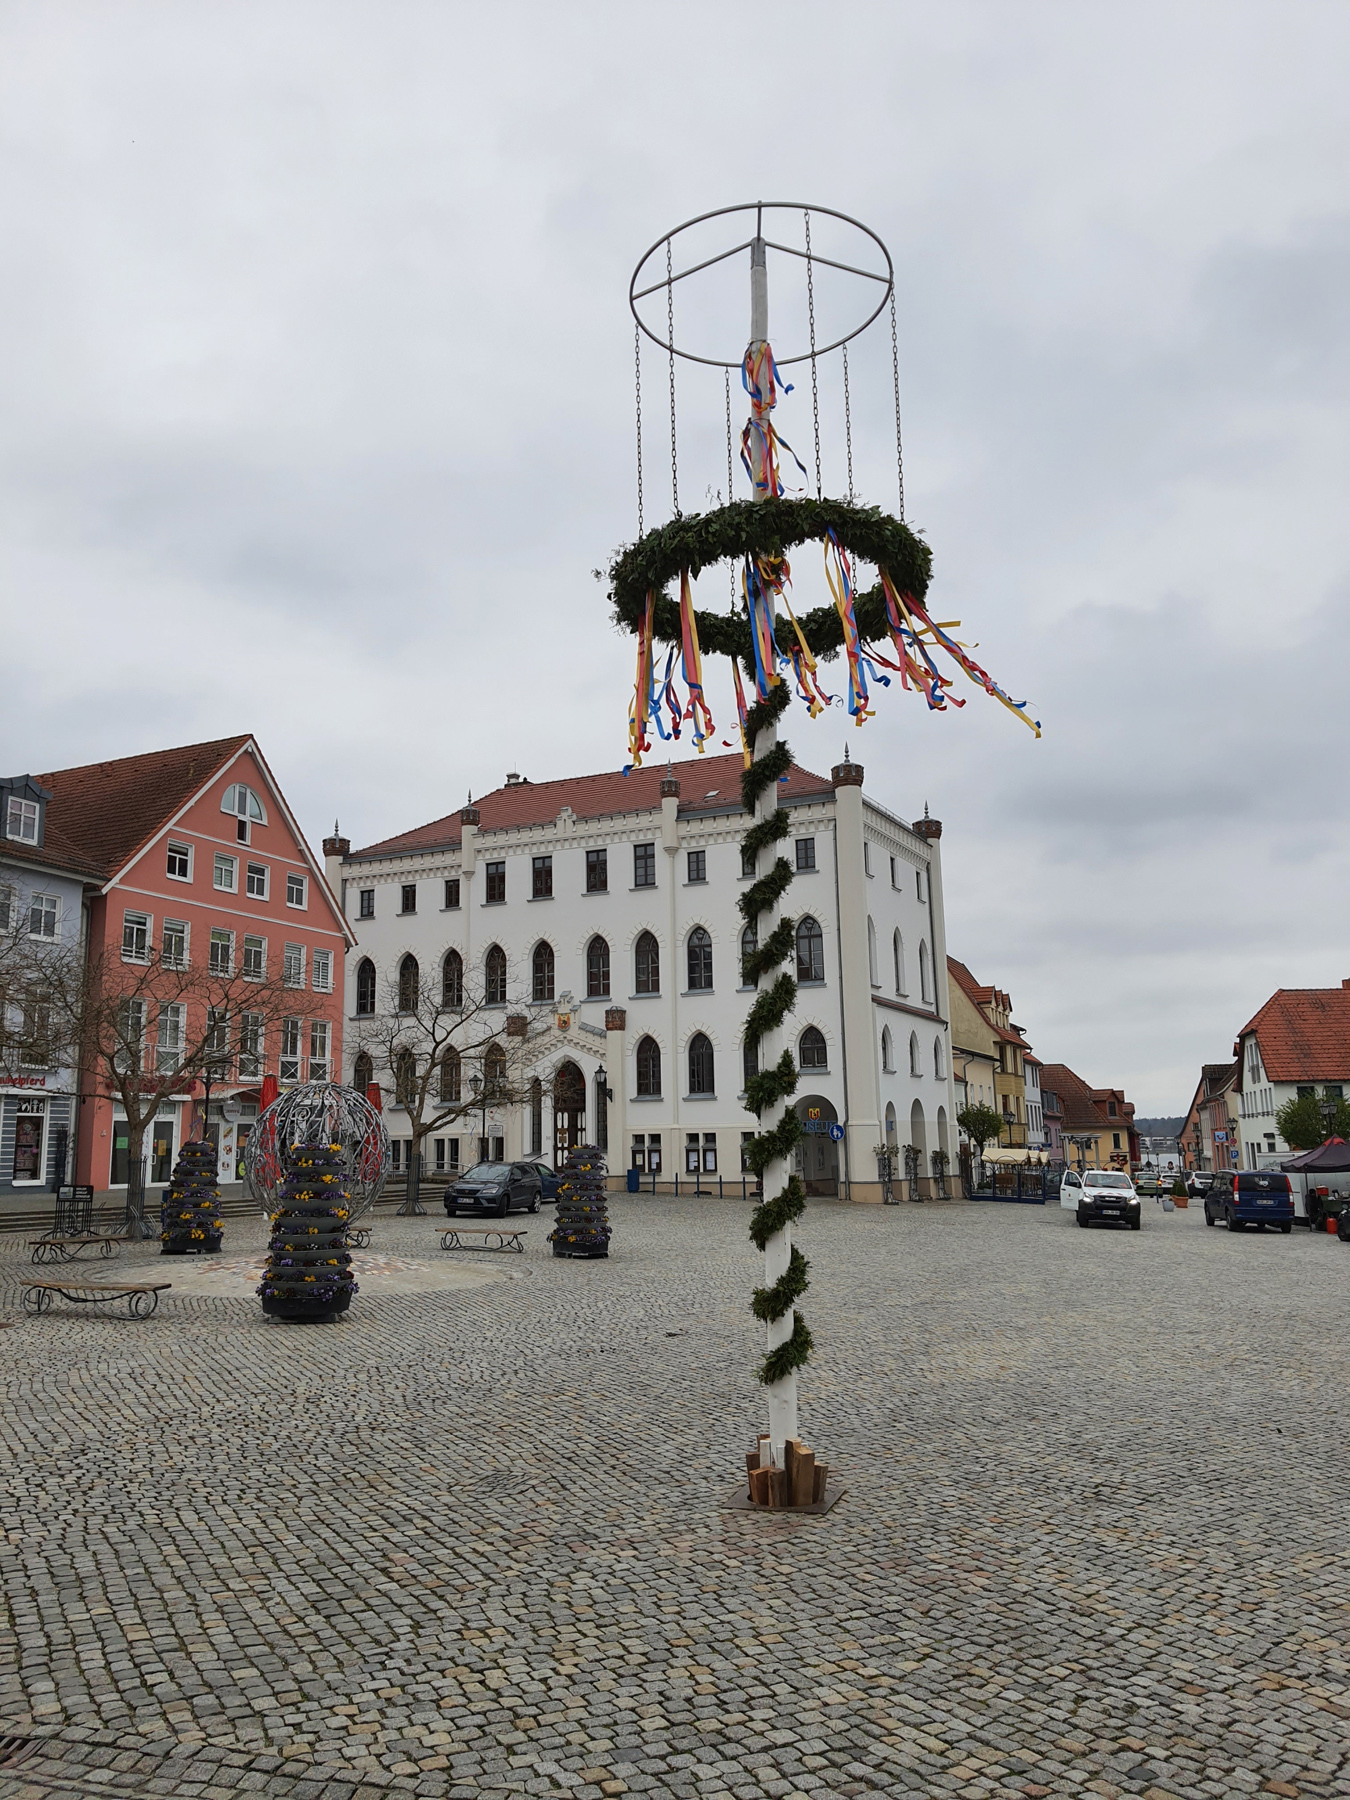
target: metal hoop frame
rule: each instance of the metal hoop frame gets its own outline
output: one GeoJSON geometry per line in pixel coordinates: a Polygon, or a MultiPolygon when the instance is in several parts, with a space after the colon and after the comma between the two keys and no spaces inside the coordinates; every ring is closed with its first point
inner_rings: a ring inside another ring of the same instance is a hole
{"type": "Polygon", "coordinates": [[[671,339],[665,341],[644,322],[638,310],[637,301],[699,271],[731,257],[750,247],[751,239],[640,290],[637,285],[646,263],[680,234],[708,220],[746,212],[756,212],[756,236],[765,212],[784,211],[798,214],[806,212],[836,219],[864,234],[878,247],[886,263],[886,275],[845,264],[765,239],[768,248],[885,284],[885,291],[873,312],[858,327],[832,342],[797,355],[774,356],[778,366],[784,367],[818,358],[858,337],[878,318],[894,295],[894,265],[888,249],[877,233],[857,219],[834,209],[802,202],[760,201],[719,208],[688,220],[658,238],[638,262],[630,279],[629,306],[639,330],[672,356],[709,366],[738,370],[742,366],[743,354],[731,359],[714,359],[680,349],[671,339]]]}

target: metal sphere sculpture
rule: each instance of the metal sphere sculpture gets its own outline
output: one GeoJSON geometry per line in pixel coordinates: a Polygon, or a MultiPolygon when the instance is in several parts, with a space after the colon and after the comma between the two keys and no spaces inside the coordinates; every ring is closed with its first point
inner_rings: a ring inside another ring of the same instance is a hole
{"type": "Polygon", "coordinates": [[[383,1190],[391,1165],[390,1141],[381,1113],[357,1090],[334,1083],[305,1083],[289,1089],[263,1111],[247,1142],[244,1159],[245,1177],[249,1190],[269,1216],[277,1208],[300,1146],[306,1143],[340,1144],[344,1163],[344,1185],[351,1199],[348,1226],[371,1208],[383,1190]]]}

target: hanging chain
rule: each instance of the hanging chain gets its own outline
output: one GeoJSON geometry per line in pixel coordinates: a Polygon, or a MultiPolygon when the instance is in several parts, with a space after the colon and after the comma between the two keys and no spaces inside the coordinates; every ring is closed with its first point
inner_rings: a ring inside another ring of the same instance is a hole
{"type": "Polygon", "coordinates": [[[642,434],[641,381],[641,328],[635,324],[635,386],[636,408],[637,496],[638,536],[642,538],[644,531],[643,458],[642,434]]]}
{"type": "Polygon", "coordinates": [[[668,319],[669,372],[672,489],[674,515],[679,516],[676,415],[675,362],[673,320],[672,252],[671,241],[667,238],[666,247],[668,319]]]}
{"type": "Polygon", "coordinates": [[[898,367],[898,345],[896,304],[894,284],[891,285],[890,308],[897,457],[898,500],[898,518],[904,523],[905,507],[901,430],[900,389],[898,367]]]}
{"type": "Polygon", "coordinates": [[[842,346],[847,475],[847,486],[848,498],[851,503],[854,499],[854,484],[851,437],[851,412],[847,344],[842,346]]]}
{"type": "MultiPolygon", "coordinates": [[[[731,505],[733,498],[733,444],[730,379],[729,369],[724,369],[725,414],[728,486],[727,491],[727,504],[731,505]]],[[[737,600],[736,567],[734,560],[729,562],[729,575],[732,610],[735,611],[737,600]]]]}
{"type": "Polygon", "coordinates": [[[813,279],[813,266],[811,252],[810,210],[804,210],[808,293],[808,300],[815,462],[817,499],[822,496],[819,409],[813,279]]]}

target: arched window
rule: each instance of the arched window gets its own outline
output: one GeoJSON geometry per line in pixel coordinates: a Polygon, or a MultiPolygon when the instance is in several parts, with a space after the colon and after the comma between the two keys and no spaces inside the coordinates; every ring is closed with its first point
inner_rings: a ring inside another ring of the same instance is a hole
{"type": "Polygon", "coordinates": [[[893,935],[893,953],[895,993],[899,996],[907,995],[907,981],[904,944],[901,932],[897,929],[893,935]]]}
{"type": "Polygon", "coordinates": [[[587,949],[587,993],[590,998],[609,996],[611,991],[610,980],[610,952],[607,940],[598,934],[590,940],[587,949]]]}
{"type": "Polygon", "coordinates": [[[440,1078],[440,1101],[454,1103],[460,1101],[462,1096],[462,1067],[460,1054],[453,1045],[446,1048],[441,1059],[440,1078]]]}
{"type": "Polygon", "coordinates": [[[867,920],[867,947],[870,984],[874,987],[880,986],[878,963],[876,934],[873,919],[869,916],[867,920]]]}
{"type": "Polygon", "coordinates": [[[743,1040],[742,1051],[743,1073],[743,1089],[748,1088],[750,1080],[759,1073],[758,1044],[750,1038],[743,1040]]]}
{"type": "Polygon", "coordinates": [[[707,930],[700,926],[690,932],[687,943],[688,987],[690,991],[709,991],[713,986],[712,940],[707,930]]]}
{"type": "Polygon", "coordinates": [[[659,1046],[653,1038],[645,1036],[638,1043],[636,1055],[637,1090],[638,1096],[659,1096],[661,1092],[661,1059],[659,1046]]]}
{"type": "Polygon", "coordinates": [[[505,953],[499,945],[493,944],[487,951],[485,959],[485,1000],[488,1005],[505,1005],[507,996],[507,965],[505,953]]]}
{"type": "Polygon", "coordinates": [[[912,1032],[910,1038],[910,1074],[916,1076],[922,1076],[923,1068],[919,1041],[916,1033],[912,1032]]]}
{"type": "Polygon", "coordinates": [[[884,1026],[881,1037],[882,1070],[886,1072],[892,1072],[894,1068],[893,1046],[892,1035],[889,1026],[884,1026]]]}
{"type": "Polygon", "coordinates": [[[417,1076],[415,1058],[411,1049],[403,1049],[397,1053],[394,1067],[396,1104],[407,1108],[414,1103],[417,1076]]]}
{"type": "Polygon", "coordinates": [[[919,958],[921,997],[926,1004],[933,1000],[931,961],[926,940],[921,940],[919,950],[919,958]]]}
{"type": "Polygon", "coordinates": [[[543,1093],[541,1080],[534,1078],[530,1085],[531,1155],[537,1157],[542,1155],[543,1127],[543,1093]]]}
{"type": "Polygon", "coordinates": [[[488,1047],[484,1059],[484,1092],[489,1101],[504,1099],[506,1093],[507,1083],[507,1064],[505,1052],[499,1044],[493,1044],[488,1047]]]}
{"type": "Polygon", "coordinates": [[[942,1040],[936,1036],[933,1043],[933,1072],[935,1077],[940,1079],[945,1077],[945,1067],[942,1040]]]}
{"type": "Polygon", "coordinates": [[[797,975],[798,982],[819,982],[824,980],[824,959],[823,934],[817,921],[807,914],[799,922],[796,929],[797,975]]]}
{"type": "Polygon", "coordinates": [[[368,958],[363,958],[358,965],[356,975],[356,1015],[372,1016],[376,1010],[376,971],[374,963],[368,958]]]}
{"type": "Polygon", "coordinates": [[[550,1001],[554,998],[555,986],[555,959],[552,947],[544,940],[535,946],[532,958],[532,995],[536,1002],[550,1001]]]}
{"type": "Polygon", "coordinates": [[[442,968],[442,1004],[444,1008],[457,1010],[463,1007],[463,961],[459,953],[452,949],[444,956],[442,968]]]}
{"type": "Polygon", "coordinates": [[[660,993],[659,947],[656,939],[652,933],[645,931],[638,937],[635,947],[635,993],[640,994],[655,994],[660,993]]]}
{"type": "Polygon", "coordinates": [[[250,788],[241,782],[227,787],[222,798],[221,807],[222,812],[231,814],[239,818],[262,824],[267,823],[267,815],[260,797],[250,788]]]}
{"type": "Polygon", "coordinates": [[[817,1027],[807,1027],[799,1039],[799,1067],[804,1070],[809,1069],[826,1069],[828,1061],[826,1039],[817,1027]]]}
{"type": "Polygon", "coordinates": [[[758,985],[755,979],[747,970],[746,962],[758,949],[757,929],[754,923],[745,924],[741,934],[740,947],[742,969],[741,974],[742,984],[746,986],[758,985]]]}
{"type": "Polygon", "coordinates": [[[406,954],[400,962],[398,976],[398,1010],[402,1013],[416,1012],[418,1006],[420,985],[420,973],[418,961],[412,954],[406,954]]]}
{"type": "Polygon", "coordinates": [[[374,1081],[373,1061],[370,1055],[363,1051],[356,1056],[353,1071],[353,1087],[364,1097],[374,1081]]]}
{"type": "Polygon", "coordinates": [[[715,1094],[714,1063],[713,1046],[705,1033],[700,1032],[691,1037],[688,1047],[689,1094],[715,1094]]]}

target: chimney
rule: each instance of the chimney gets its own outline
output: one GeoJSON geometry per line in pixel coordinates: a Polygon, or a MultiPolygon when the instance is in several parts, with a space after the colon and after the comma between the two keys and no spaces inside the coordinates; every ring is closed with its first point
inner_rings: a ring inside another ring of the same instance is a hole
{"type": "Polygon", "coordinates": [[[519,772],[511,771],[506,774],[505,781],[507,786],[517,785],[521,783],[522,778],[519,772]]]}

